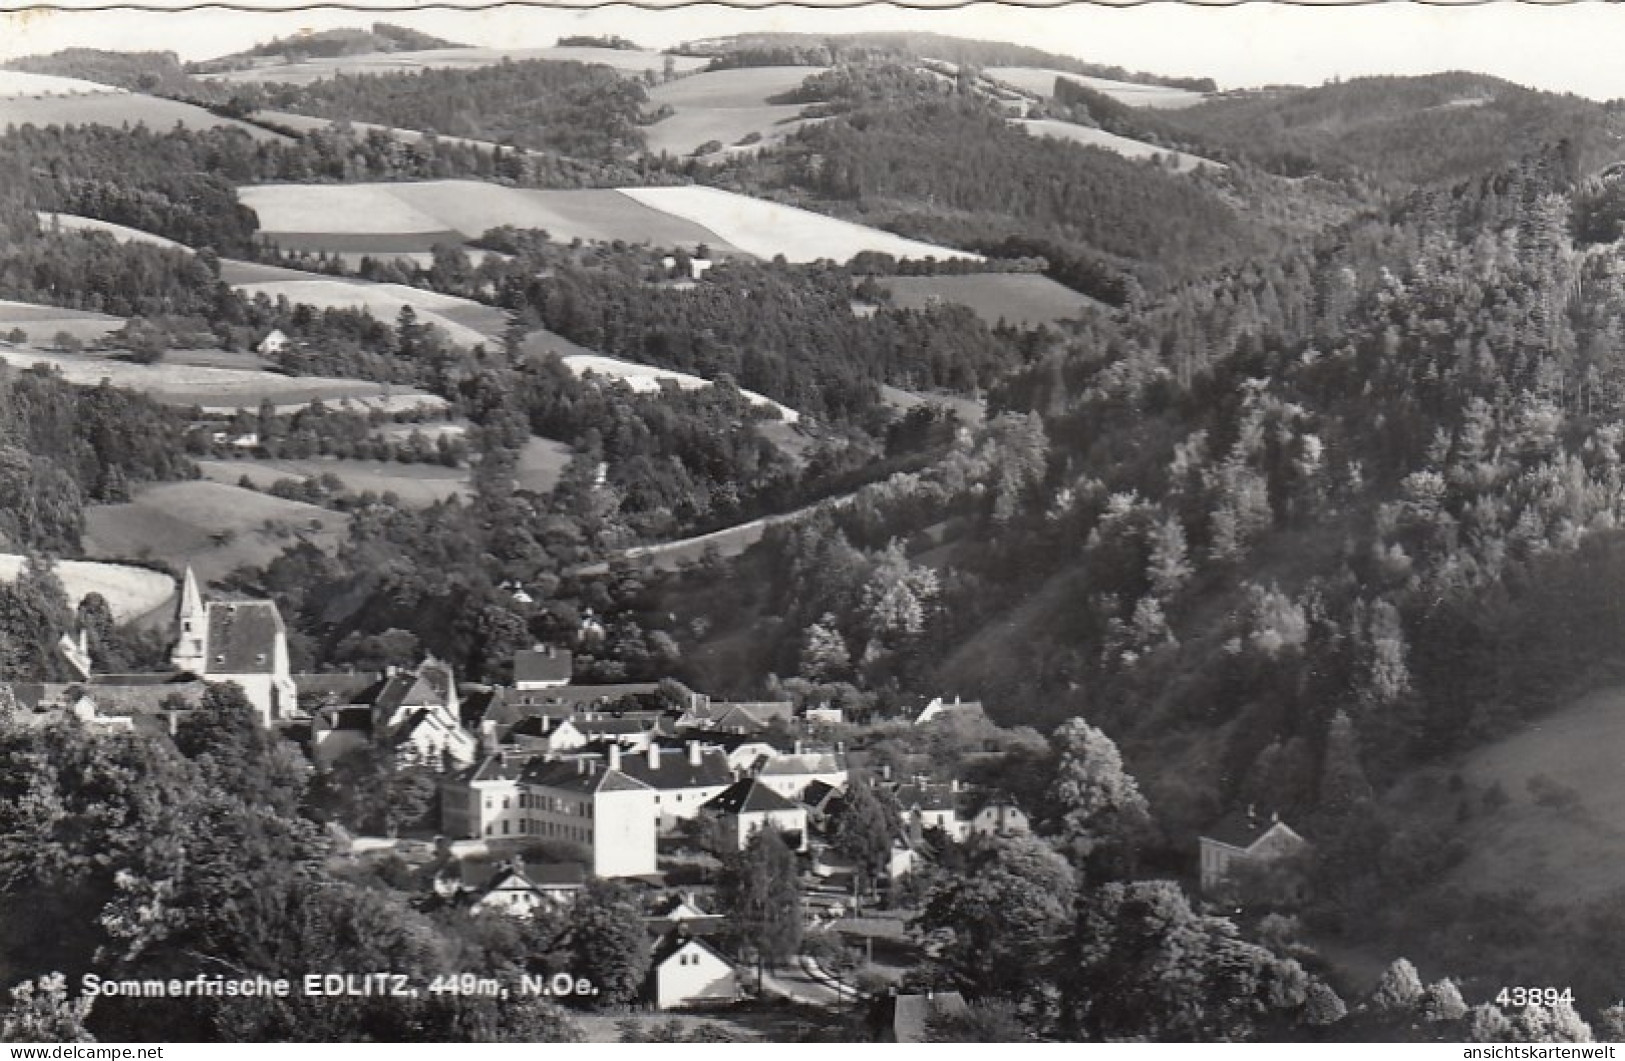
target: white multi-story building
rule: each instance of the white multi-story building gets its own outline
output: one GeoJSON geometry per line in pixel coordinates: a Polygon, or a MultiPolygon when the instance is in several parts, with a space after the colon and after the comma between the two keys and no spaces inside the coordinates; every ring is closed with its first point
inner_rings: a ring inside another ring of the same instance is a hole
{"type": "Polygon", "coordinates": [[[588,850],[590,871],[601,878],[655,875],[656,871],[657,812],[653,788],[622,771],[621,748],[611,745],[606,762],[593,758],[532,760],[521,773],[518,786],[520,835],[572,842],[588,850]]]}

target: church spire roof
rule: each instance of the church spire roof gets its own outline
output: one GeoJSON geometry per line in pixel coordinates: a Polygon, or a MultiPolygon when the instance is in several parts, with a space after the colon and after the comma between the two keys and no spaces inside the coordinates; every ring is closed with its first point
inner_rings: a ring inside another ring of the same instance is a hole
{"type": "Polygon", "coordinates": [[[203,606],[195,575],[189,564],[185,571],[179,606],[179,612],[180,616],[199,615],[203,612],[203,606]]]}

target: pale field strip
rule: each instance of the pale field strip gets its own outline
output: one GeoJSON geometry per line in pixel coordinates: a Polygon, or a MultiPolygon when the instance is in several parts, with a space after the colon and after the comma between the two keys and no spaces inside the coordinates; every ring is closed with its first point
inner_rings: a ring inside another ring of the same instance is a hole
{"type": "Polygon", "coordinates": [[[81,79],[0,69],[0,99],[27,97],[104,95],[130,95],[125,89],[81,79]]]}
{"type": "Polygon", "coordinates": [[[769,259],[781,254],[791,263],[808,263],[824,259],[846,262],[863,251],[886,253],[899,258],[922,258],[983,260],[981,256],[901,237],[869,227],[796,208],[702,186],[622,189],[622,193],[642,204],[710,229],[734,246],[760,258],[769,259]]]}
{"type": "Polygon", "coordinates": [[[124,320],[109,315],[22,302],[0,300],[0,332],[7,332],[20,327],[30,342],[36,344],[50,342],[60,333],[65,333],[84,343],[98,342],[123,326],[124,320]]]}
{"type": "MultiPolygon", "coordinates": [[[[32,125],[37,127],[102,125],[117,128],[124,124],[143,125],[156,133],[167,132],[178,124],[187,129],[237,128],[258,141],[286,141],[287,137],[247,123],[220,117],[198,106],[95,84],[95,91],[59,91],[8,95],[0,90],[0,131],[10,126],[32,125]]],[[[93,83],[63,78],[47,78],[51,83],[89,85],[93,83]]],[[[32,78],[42,76],[0,71],[0,75],[9,78],[32,78]]]]}
{"type": "Polygon", "coordinates": [[[1056,78],[1063,78],[1088,87],[1126,105],[1151,109],[1179,109],[1200,104],[1207,98],[1204,94],[1186,89],[1119,81],[1038,67],[992,67],[983,71],[987,76],[1037,96],[1052,97],[1056,78]]]}
{"type": "Polygon", "coordinates": [[[611,189],[557,191],[513,188],[471,179],[341,185],[263,185],[240,188],[239,197],[260,216],[262,235],[274,241],[280,236],[297,235],[303,243],[316,236],[332,250],[360,252],[362,248],[345,245],[348,236],[422,237],[423,246],[397,248],[404,252],[427,252],[435,240],[450,231],[471,239],[500,226],[545,230],[554,241],[650,243],[661,246],[696,246],[704,243],[723,253],[733,250],[715,231],[642,205],[611,189]]]}
{"type": "Polygon", "coordinates": [[[60,373],[69,384],[95,386],[106,380],[112,386],[138,391],[166,403],[187,406],[197,405],[209,412],[234,412],[240,408],[255,409],[267,398],[279,409],[296,410],[316,400],[337,404],[400,411],[417,408],[444,408],[445,399],[406,388],[351,379],[310,376],[290,377],[270,372],[175,364],[144,365],[103,357],[0,348],[0,360],[16,370],[43,364],[60,373]]]}
{"type": "MultiPolygon", "coordinates": [[[[630,362],[598,354],[572,354],[561,357],[562,362],[578,377],[590,374],[623,380],[636,392],[657,392],[666,381],[684,390],[696,390],[713,386],[710,380],[683,372],[630,362]]],[[[793,424],[800,420],[799,412],[758,393],[740,387],[740,393],[753,404],[777,410],[784,422],[793,424]]]]}
{"type": "Polygon", "coordinates": [[[236,485],[245,477],[258,489],[267,489],[280,479],[306,480],[331,473],[353,492],[394,492],[405,505],[422,508],[455,495],[468,495],[470,470],[431,464],[325,458],[291,459],[249,458],[232,460],[205,459],[197,462],[204,478],[215,483],[236,485]]]}
{"type": "MultiPolygon", "coordinates": [[[[64,560],[56,563],[56,573],[61,581],[70,605],[75,606],[90,593],[98,593],[106,599],[116,621],[124,622],[148,613],[170,599],[175,589],[174,579],[164,573],[138,567],[92,561],[64,560]]],[[[0,554],[0,581],[9,583],[17,578],[26,564],[26,557],[14,554],[0,554]]]]}
{"type": "Polygon", "coordinates": [[[1226,165],[1202,157],[1115,134],[1104,130],[1051,119],[1018,120],[1013,123],[1030,135],[1068,141],[1085,146],[1104,149],[1134,160],[1148,160],[1155,156],[1172,163],[1174,169],[1187,170],[1205,166],[1220,170],[1228,169],[1226,165]]]}
{"type": "Polygon", "coordinates": [[[411,305],[420,324],[433,325],[443,330],[451,342],[459,346],[490,345],[492,337],[446,317],[443,311],[465,308],[470,304],[465,300],[398,284],[355,283],[326,278],[315,278],[307,280],[278,280],[234,285],[235,289],[250,298],[262,293],[274,301],[281,295],[291,303],[308,305],[321,309],[362,309],[381,322],[393,325],[404,306],[411,305]]]}
{"type": "Polygon", "coordinates": [[[97,232],[109,234],[119,243],[139,243],[166,248],[191,251],[189,247],[159,235],[115,223],[69,214],[38,211],[37,215],[42,231],[48,232],[57,229],[67,232],[97,232]]]}

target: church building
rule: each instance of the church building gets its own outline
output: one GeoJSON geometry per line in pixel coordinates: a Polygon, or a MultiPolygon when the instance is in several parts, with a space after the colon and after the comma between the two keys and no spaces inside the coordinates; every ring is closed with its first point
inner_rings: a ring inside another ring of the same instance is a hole
{"type": "Polygon", "coordinates": [[[241,687],[266,725],[290,716],[297,706],[297,693],[290,673],[286,628],[274,601],[203,601],[192,569],[186,570],[177,616],[179,635],[170,660],[175,669],[212,682],[234,682],[241,687]]]}

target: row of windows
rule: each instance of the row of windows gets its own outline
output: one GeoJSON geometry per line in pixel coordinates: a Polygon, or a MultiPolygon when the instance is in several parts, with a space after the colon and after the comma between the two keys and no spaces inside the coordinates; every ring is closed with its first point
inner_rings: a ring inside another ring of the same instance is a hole
{"type": "MultiPolygon", "coordinates": [[[[519,809],[533,809],[588,818],[593,817],[593,804],[589,801],[568,800],[562,797],[552,797],[521,791],[519,795],[519,809]]],[[[512,797],[504,794],[501,798],[501,809],[505,811],[512,808],[512,797]]],[[[484,806],[487,811],[495,810],[495,797],[487,795],[484,801],[484,806]]]]}
{"type": "MultiPolygon", "coordinates": [[[[572,841],[588,845],[592,844],[592,829],[566,825],[560,823],[544,821],[534,821],[528,818],[519,820],[520,833],[524,835],[532,835],[572,841]]],[[[511,820],[505,819],[500,822],[500,836],[511,836],[511,820]]],[[[497,823],[487,823],[484,831],[486,836],[495,836],[497,823]]]]}

